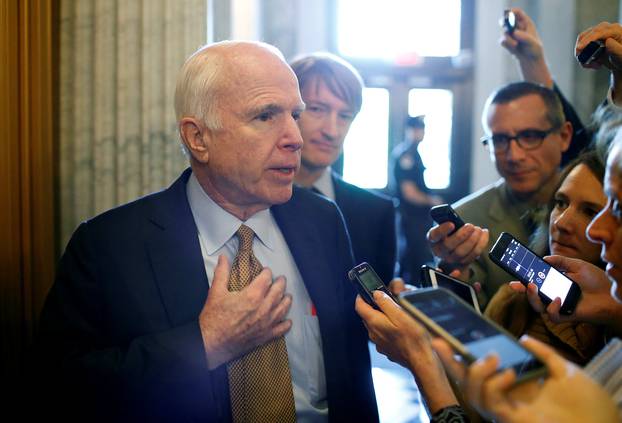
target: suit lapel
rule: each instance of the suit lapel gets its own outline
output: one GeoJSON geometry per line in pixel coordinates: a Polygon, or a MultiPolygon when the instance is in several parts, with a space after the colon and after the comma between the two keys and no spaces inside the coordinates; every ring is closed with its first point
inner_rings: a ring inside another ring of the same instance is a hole
{"type": "Polygon", "coordinates": [[[178,180],[159,197],[151,207],[149,220],[151,224],[146,240],[146,248],[168,317],[173,327],[187,322],[196,319],[206,299],[208,288],[208,281],[205,271],[195,223],[188,202],[186,192],[186,183],[191,173],[188,168],[178,180]]]}
{"type": "Polygon", "coordinates": [[[336,291],[337,287],[331,285],[327,279],[331,276],[330,258],[325,256],[326,248],[322,243],[314,225],[304,223],[300,216],[300,210],[303,206],[295,194],[290,201],[284,204],[275,206],[271,208],[274,217],[285,239],[311,299],[315,306],[321,322],[321,316],[331,315],[331,313],[323,313],[325,309],[335,307],[337,298],[336,291]]]}

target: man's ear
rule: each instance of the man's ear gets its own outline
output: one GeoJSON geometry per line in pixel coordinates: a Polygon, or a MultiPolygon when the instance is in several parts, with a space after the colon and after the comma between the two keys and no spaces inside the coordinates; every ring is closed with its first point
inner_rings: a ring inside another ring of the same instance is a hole
{"type": "Polygon", "coordinates": [[[570,146],[573,134],[573,128],[571,122],[567,121],[561,126],[559,131],[561,140],[561,151],[563,152],[567,151],[570,146]]]}
{"type": "Polygon", "coordinates": [[[201,163],[207,163],[208,159],[208,142],[211,135],[211,131],[195,118],[189,117],[185,117],[180,120],[179,127],[180,134],[183,143],[192,158],[201,163]]]}

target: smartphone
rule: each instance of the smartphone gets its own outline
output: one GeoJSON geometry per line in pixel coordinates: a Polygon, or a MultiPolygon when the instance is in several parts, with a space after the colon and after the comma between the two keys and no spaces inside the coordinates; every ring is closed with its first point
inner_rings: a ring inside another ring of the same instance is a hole
{"type": "Polygon", "coordinates": [[[397,303],[397,299],[389,290],[373,269],[368,263],[364,262],[352,268],[348,273],[348,278],[354,283],[355,283],[360,294],[363,299],[374,308],[378,308],[373,298],[373,292],[377,290],[384,292],[397,303]]]}
{"type": "Polygon", "coordinates": [[[597,60],[598,60],[599,56],[604,52],[605,48],[603,41],[592,41],[581,51],[577,57],[577,59],[580,63],[584,65],[588,65],[597,60]]]}
{"type": "Polygon", "coordinates": [[[540,297],[546,305],[558,297],[562,300],[560,314],[572,314],[581,295],[581,289],[576,283],[554,268],[508,233],[503,232],[497,240],[489,253],[491,260],[509,273],[517,278],[526,285],[531,282],[535,283],[538,287],[540,297]]]}
{"type": "Polygon", "coordinates": [[[514,31],[516,27],[516,15],[510,10],[505,10],[502,22],[502,24],[506,32],[511,35],[514,31]]]}
{"type": "Polygon", "coordinates": [[[512,367],[516,373],[518,382],[545,375],[546,369],[543,363],[516,341],[513,336],[495,323],[484,316],[477,314],[474,309],[453,293],[443,288],[422,288],[412,291],[407,291],[400,294],[400,303],[404,309],[421,322],[434,334],[444,339],[469,363],[473,362],[488,355],[493,352],[497,353],[500,359],[499,371],[512,367]]]}
{"type": "Polygon", "coordinates": [[[481,315],[476,293],[472,286],[452,277],[449,276],[427,265],[421,266],[422,286],[427,287],[442,287],[454,293],[465,302],[474,308],[477,313],[481,315]]]}
{"type": "Polygon", "coordinates": [[[430,210],[430,216],[437,224],[441,224],[448,221],[454,223],[454,228],[449,235],[450,235],[457,231],[460,227],[464,226],[464,222],[451,206],[452,205],[446,204],[442,204],[432,207],[430,210]]]}

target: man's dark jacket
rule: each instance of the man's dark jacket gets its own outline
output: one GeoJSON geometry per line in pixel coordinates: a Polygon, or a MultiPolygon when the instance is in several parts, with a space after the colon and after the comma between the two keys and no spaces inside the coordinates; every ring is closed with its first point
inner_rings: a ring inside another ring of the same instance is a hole
{"type": "MultiPolygon", "coordinates": [[[[186,184],[191,170],[186,170],[170,188],[109,211],[81,224],[73,235],[61,260],[56,280],[44,307],[36,347],[35,374],[42,380],[40,393],[51,405],[45,409],[46,414],[92,420],[198,421],[222,422],[231,419],[226,365],[208,371],[198,319],[209,289],[196,228],[186,194],[186,184]]],[[[350,244],[342,217],[334,204],[307,191],[295,188],[292,199],[285,204],[272,206],[271,211],[286,241],[317,311],[325,367],[330,421],[377,421],[378,417],[371,376],[366,332],[354,309],[355,291],[345,275],[353,263],[350,244]]]]}

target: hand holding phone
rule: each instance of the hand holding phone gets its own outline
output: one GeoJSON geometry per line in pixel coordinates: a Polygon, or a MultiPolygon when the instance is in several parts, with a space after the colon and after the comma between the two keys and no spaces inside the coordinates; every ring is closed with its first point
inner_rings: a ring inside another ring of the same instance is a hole
{"type": "Polygon", "coordinates": [[[430,209],[430,217],[439,225],[445,222],[452,222],[454,225],[454,229],[448,234],[450,235],[454,233],[465,224],[464,222],[451,206],[452,205],[446,204],[440,204],[442,205],[435,206],[430,209]]]}
{"type": "Polygon", "coordinates": [[[544,304],[549,304],[558,297],[562,300],[560,313],[568,315],[572,314],[581,295],[581,289],[576,283],[554,268],[508,233],[503,232],[489,252],[489,256],[493,262],[527,285],[532,282],[538,286],[538,293],[544,304]]]}
{"type": "Polygon", "coordinates": [[[369,264],[364,262],[351,269],[348,273],[348,277],[355,284],[361,296],[368,304],[377,309],[378,308],[373,298],[373,292],[377,290],[384,292],[397,303],[397,300],[369,264]]]}
{"type": "Polygon", "coordinates": [[[418,320],[426,326],[431,332],[447,341],[457,353],[470,363],[487,356],[494,352],[498,355],[500,360],[499,371],[509,368],[513,368],[517,374],[517,383],[546,374],[546,369],[540,361],[516,341],[511,334],[486,317],[476,313],[474,309],[451,292],[442,288],[423,288],[413,291],[405,292],[400,295],[400,304],[418,320]]]}

